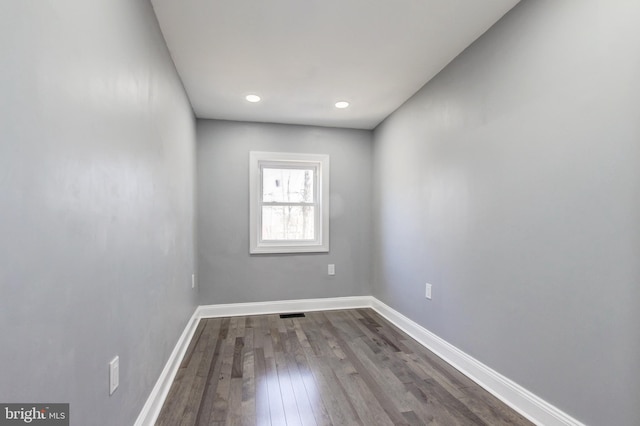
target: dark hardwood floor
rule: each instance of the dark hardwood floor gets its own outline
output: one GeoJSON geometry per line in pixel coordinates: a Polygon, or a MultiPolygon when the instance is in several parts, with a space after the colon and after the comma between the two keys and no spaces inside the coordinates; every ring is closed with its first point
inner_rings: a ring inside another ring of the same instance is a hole
{"type": "Polygon", "coordinates": [[[205,319],[200,322],[159,416],[157,425],[395,425],[531,425],[525,419],[385,320],[371,309],[306,313],[306,317],[282,319],[274,315],[205,319]]]}

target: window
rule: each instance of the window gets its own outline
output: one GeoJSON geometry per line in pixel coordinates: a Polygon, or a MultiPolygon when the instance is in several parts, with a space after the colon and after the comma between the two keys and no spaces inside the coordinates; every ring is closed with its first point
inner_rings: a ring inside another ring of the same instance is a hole
{"type": "Polygon", "coordinates": [[[329,252],[329,155],[258,152],[250,152],[250,253],[278,253],[329,252]]]}

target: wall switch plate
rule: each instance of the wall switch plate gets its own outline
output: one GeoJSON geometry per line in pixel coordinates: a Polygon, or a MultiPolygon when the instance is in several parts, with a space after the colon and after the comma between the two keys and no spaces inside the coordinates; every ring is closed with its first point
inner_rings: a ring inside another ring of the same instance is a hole
{"type": "Polygon", "coordinates": [[[119,385],[119,356],[116,356],[109,364],[109,395],[112,395],[119,385]]]}
{"type": "Polygon", "coordinates": [[[426,283],[425,296],[427,299],[431,300],[432,298],[432,285],[428,283],[426,283]]]}
{"type": "Polygon", "coordinates": [[[335,264],[329,264],[328,267],[328,275],[332,276],[335,275],[335,264]]]}
{"type": "Polygon", "coordinates": [[[192,289],[195,288],[195,274],[192,274],[191,287],[192,289]]]}

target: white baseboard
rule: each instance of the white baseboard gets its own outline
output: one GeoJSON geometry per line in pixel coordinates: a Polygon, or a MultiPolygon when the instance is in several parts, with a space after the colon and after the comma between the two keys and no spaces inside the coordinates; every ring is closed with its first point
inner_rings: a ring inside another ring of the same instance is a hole
{"type": "Polygon", "coordinates": [[[135,423],[134,426],[150,426],[154,425],[181,363],[197,327],[200,319],[197,315],[197,308],[186,326],[171,354],[154,387],[135,423]]]}
{"type": "Polygon", "coordinates": [[[372,296],[347,297],[280,301],[199,306],[194,313],[181,336],[137,420],[134,426],[150,426],[154,424],[159,414],[170,387],[200,319],[205,318],[317,311],[343,309],[372,308],[389,321],[428,349],[432,351],[472,380],[535,424],[542,426],[585,426],[585,425],[457,348],[372,296]]]}
{"type": "Polygon", "coordinates": [[[371,307],[373,298],[370,296],[355,296],[353,297],[323,298],[319,299],[290,300],[266,302],[210,305],[204,305],[197,308],[197,314],[202,318],[225,317],[234,316],[257,315],[283,313],[308,312],[317,311],[371,307]]]}
{"type": "Polygon", "coordinates": [[[373,302],[371,307],[377,312],[417,341],[509,406],[534,423],[543,426],[585,426],[585,425],[527,390],[509,379],[480,362],[375,298],[372,298],[373,302]]]}

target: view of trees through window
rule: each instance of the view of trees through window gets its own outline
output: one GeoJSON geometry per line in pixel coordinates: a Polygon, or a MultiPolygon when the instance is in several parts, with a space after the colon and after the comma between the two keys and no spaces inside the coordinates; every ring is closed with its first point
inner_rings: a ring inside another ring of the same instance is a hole
{"type": "Polygon", "coordinates": [[[271,168],[263,167],[262,172],[262,240],[315,240],[315,219],[316,201],[314,191],[314,168],[271,168]]]}

